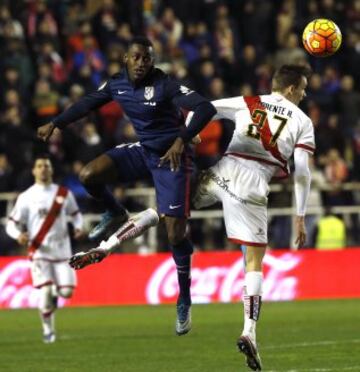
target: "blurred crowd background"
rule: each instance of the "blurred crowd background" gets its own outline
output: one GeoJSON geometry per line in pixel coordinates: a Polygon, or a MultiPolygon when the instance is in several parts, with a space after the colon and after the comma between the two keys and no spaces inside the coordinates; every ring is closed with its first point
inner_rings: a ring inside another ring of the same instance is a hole
{"type": "MultiPolygon", "coordinates": [[[[157,66],[212,100],[235,95],[267,94],[270,90],[273,70],[285,63],[309,63],[314,72],[309,82],[306,101],[301,106],[314,122],[317,147],[312,167],[313,183],[310,207],[325,207],[327,215],[331,214],[331,207],[360,205],[359,191],[343,190],[341,184],[360,181],[360,0],[175,0],[1,0],[0,10],[0,193],[23,190],[32,184],[31,168],[34,157],[37,153],[49,152],[55,165],[56,181],[69,187],[74,193],[84,213],[99,213],[102,209],[88,197],[78,180],[78,173],[84,165],[107,149],[117,144],[136,141],[136,136],[130,123],[120,106],[113,102],[103,107],[51,139],[49,144],[40,143],[36,138],[36,129],[84,95],[94,90],[110,76],[122,69],[121,62],[128,43],[134,35],[147,35],[154,44],[157,66]],[[301,37],[304,26],[314,18],[329,18],[337,23],[343,34],[343,45],[335,56],[327,58],[316,58],[308,56],[302,46],[301,37]],[[330,191],[320,190],[325,185],[330,186],[330,191]]],[[[224,121],[213,121],[202,133],[203,142],[196,148],[199,168],[205,168],[218,159],[232,134],[233,123],[224,121]]],[[[225,239],[224,225],[220,219],[191,221],[190,234],[199,249],[230,248],[225,239]]],[[[291,231],[291,217],[278,215],[270,220],[270,245],[275,248],[290,247],[291,231]]],[[[360,245],[359,213],[337,218],[346,225],[344,245],[360,245]]],[[[293,206],[291,179],[282,183],[281,192],[272,193],[269,208],[287,208],[293,206]]],[[[114,185],[114,193],[132,211],[141,210],[146,203],[140,198],[126,197],[126,189],[148,185],[136,185],[114,185]]],[[[8,239],[0,228],[0,254],[15,254],[17,245],[8,239]]],[[[315,247],[318,218],[309,216],[310,232],[307,246],[315,247]]],[[[1,217],[6,215],[6,202],[1,202],[1,217]]],[[[166,245],[159,244],[159,250],[166,250],[166,245]]]]}

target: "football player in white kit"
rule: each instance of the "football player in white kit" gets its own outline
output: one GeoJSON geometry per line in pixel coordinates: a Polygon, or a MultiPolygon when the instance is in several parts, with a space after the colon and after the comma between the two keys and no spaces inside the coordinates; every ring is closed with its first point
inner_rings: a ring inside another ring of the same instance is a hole
{"type": "Polygon", "coordinates": [[[31,271],[33,286],[41,290],[39,308],[43,331],[43,341],[48,344],[55,341],[54,313],[57,305],[57,296],[70,298],[76,285],[76,273],[67,263],[72,254],[69,234],[66,221],[69,217],[74,227],[74,237],[79,239],[82,235],[83,219],[73,195],[68,189],[53,183],[53,170],[51,162],[45,154],[36,158],[32,171],[35,181],[32,186],[19,195],[15,205],[9,216],[6,228],[7,233],[21,245],[28,247],[29,256],[31,260],[31,271]]]}
{"type": "Polygon", "coordinates": [[[288,161],[293,154],[295,163],[294,186],[296,205],[296,244],[302,247],[306,238],[304,220],[311,179],[309,168],[309,156],[315,151],[314,132],[311,119],[297,106],[305,96],[305,91],[310,70],[303,66],[285,65],[275,72],[272,82],[272,94],[250,97],[236,97],[212,102],[218,112],[215,118],[226,118],[235,122],[235,130],[231,141],[222,159],[215,165],[202,173],[193,201],[195,208],[201,208],[212,204],[217,201],[222,202],[228,240],[242,245],[245,259],[244,308],[244,329],[237,343],[240,352],[245,353],[247,365],[253,370],[261,370],[261,363],[256,342],[256,324],[260,314],[263,276],[262,263],[267,244],[267,199],[270,181],[275,175],[289,175],[288,161]]]}

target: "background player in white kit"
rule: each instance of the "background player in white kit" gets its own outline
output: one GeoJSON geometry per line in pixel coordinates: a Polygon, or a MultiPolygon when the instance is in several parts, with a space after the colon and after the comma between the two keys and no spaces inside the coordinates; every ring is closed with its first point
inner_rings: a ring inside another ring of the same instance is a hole
{"type": "Polygon", "coordinates": [[[69,216],[74,227],[74,235],[76,239],[82,236],[83,219],[73,195],[69,190],[53,183],[53,170],[52,165],[48,157],[44,155],[36,158],[32,171],[35,180],[35,184],[20,194],[12,211],[9,216],[6,228],[7,233],[21,245],[27,246],[31,260],[31,270],[33,285],[41,290],[41,297],[39,307],[43,330],[43,342],[48,343],[55,342],[54,314],[57,302],[57,296],[70,298],[76,285],[76,275],[73,269],[69,266],[67,261],[71,255],[71,246],[67,223],[69,216]]]}
{"type": "Polygon", "coordinates": [[[309,168],[309,155],[315,151],[314,132],[312,122],[297,106],[304,97],[310,70],[303,66],[285,65],[275,72],[272,83],[272,94],[250,97],[236,97],[212,102],[217,110],[216,118],[226,118],[235,122],[235,130],[231,141],[222,159],[214,166],[203,173],[193,200],[195,208],[202,208],[220,200],[223,204],[224,218],[228,239],[243,246],[245,261],[244,312],[244,329],[237,343],[239,350],[245,354],[248,366],[253,370],[261,370],[261,363],[256,344],[256,323],[260,314],[263,276],[262,271],[262,263],[267,244],[267,198],[270,179],[278,173],[285,175],[289,174],[288,160],[294,155],[295,172],[294,179],[296,206],[296,244],[301,246],[305,243],[306,235],[304,220],[311,179],[309,168]]]}

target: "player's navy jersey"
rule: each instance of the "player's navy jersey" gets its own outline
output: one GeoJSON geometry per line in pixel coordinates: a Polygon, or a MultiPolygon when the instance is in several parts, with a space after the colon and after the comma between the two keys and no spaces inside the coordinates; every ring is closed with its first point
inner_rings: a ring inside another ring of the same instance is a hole
{"type": "Polygon", "coordinates": [[[61,128],[85,115],[91,110],[101,106],[113,100],[117,101],[122,107],[132,123],[141,143],[145,148],[160,153],[164,153],[185,128],[183,115],[180,109],[193,110],[200,104],[208,101],[200,95],[186,87],[181,85],[159,69],[155,68],[138,84],[133,84],[129,79],[126,68],[122,73],[116,74],[105,83],[95,92],[89,94],[54,119],[54,124],[61,128]]]}

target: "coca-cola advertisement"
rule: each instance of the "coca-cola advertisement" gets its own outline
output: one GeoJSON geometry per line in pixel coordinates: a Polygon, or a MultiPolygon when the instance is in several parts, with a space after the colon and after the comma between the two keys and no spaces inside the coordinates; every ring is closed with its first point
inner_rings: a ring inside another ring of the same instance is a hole
{"type": "MultiPolygon", "coordinates": [[[[133,304],[152,304],[175,303],[178,293],[177,276],[174,261],[169,253],[145,255],[126,254],[112,255],[102,262],[78,271],[78,286],[72,299],[60,301],[60,306],[87,306],[133,304]]],[[[314,250],[300,251],[269,251],[264,258],[264,275],[263,298],[268,301],[277,301],[303,299],[360,297],[360,272],[357,264],[360,260],[360,249],[347,249],[339,251],[327,251],[319,252],[314,250]],[[338,270],[345,267],[347,270],[338,270]]],[[[229,302],[240,302],[242,297],[244,274],[244,264],[241,252],[223,252],[194,253],[192,265],[192,298],[194,303],[229,302]]],[[[29,261],[24,257],[1,257],[0,262],[0,308],[37,307],[40,292],[32,287],[29,261]]]]}

